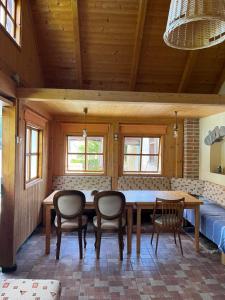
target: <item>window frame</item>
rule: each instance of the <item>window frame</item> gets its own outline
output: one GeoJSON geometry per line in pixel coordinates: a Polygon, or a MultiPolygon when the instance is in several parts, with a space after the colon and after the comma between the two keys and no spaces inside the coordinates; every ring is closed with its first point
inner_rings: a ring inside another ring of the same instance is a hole
{"type": "Polygon", "coordinates": [[[0,7],[2,7],[4,11],[4,23],[3,25],[0,21],[0,27],[7,36],[20,48],[21,46],[21,11],[22,13],[21,4],[22,0],[15,0],[15,6],[14,15],[13,17],[7,7],[8,0],[6,0],[6,6],[3,2],[3,0],[0,0],[0,7]],[[7,16],[12,21],[13,25],[13,36],[7,29],[7,16]]]}
{"type": "Polygon", "coordinates": [[[164,136],[162,135],[153,135],[155,134],[147,135],[130,134],[128,135],[123,135],[122,140],[122,149],[121,154],[122,152],[121,175],[128,176],[135,176],[133,175],[140,176],[153,176],[157,177],[159,176],[163,176],[163,152],[164,136]],[[142,152],[143,138],[159,138],[159,150],[158,155],[156,154],[143,154],[142,152]],[[144,156],[158,156],[158,171],[156,172],[141,171],[142,157],[144,156]],[[125,138],[141,138],[141,145],[140,154],[126,154],[125,151],[125,138]],[[124,160],[125,156],[140,156],[139,171],[124,171],[124,160]],[[160,170],[159,171],[159,166],[161,166],[160,170]]]}
{"type": "Polygon", "coordinates": [[[25,129],[24,158],[24,177],[25,189],[37,182],[41,180],[42,180],[42,176],[43,156],[43,128],[41,128],[35,125],[28,122],[26,122],[25,125],[25,129]],[[33,153],[31,153],[31,139],[32,131],[36,131],[38,134],[38,144],[37,142],[38,147],[37,152],[33,153]],[[33,156],[37,156],[37,175],[35,178],[31,178],[31,157],[33,156]],[[29,151],[27,154],[27,145],[28,141],[27,134],[27,130],[28,128],[30,132],[29,141],[29,151]],[[29,172],[28,181],[27,179],[27,157],[29,157],[29,172]]]}
{"type": "Polygon", "coordinates": [[[65,165],[64,169],[65,175],[71,175],[75,174],[86,175],[105,175],[106,173],[106,136],[103,134],[90,134],[86,137],[85,138],[85,152],[77,153],[69,153],[68,150],[69,137],[82,137],[82,135],[74,133],[70,134],[66,134],[65,139],[65,165]],[[80,170],[82,171],[76,170],[68,170],[68,156],[69,154],[73,154],[78,155],[76,154],[84,155],[85,161],[85,170],[80,170]],[[86,169],[87,163],[87,156],[89,155],[102,155],[103,159],[103,170],[99,171],[94,171],[88,170],[86,169]],[[92,153],[87,152],[87,139],[92,137],[101,138],[103,138],[103,151],[100,153],[96,153],[90,152],[92,153]]]}

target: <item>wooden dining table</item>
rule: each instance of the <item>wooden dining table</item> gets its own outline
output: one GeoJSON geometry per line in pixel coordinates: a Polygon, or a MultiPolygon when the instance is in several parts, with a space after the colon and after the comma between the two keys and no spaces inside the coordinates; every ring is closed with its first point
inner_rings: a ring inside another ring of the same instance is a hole
{"type": "MultiPolygon", "coordinates": [[[[137,253],[140,253],[141,245],[141,214],[142,210],[153,209],[155,202],[156,198],[168,199],[168,200],[184,198],[185,200],[184,204],[186,209],[194,209],[195,215],[195,238],[194,242],[196,251],[199,252],[199,209],[203,202],[187,193],[180,191],[164,191],[142,190],[126,190],[120,191],[125,195],[126,199],[127,225],[127,253],[130,254],[132,247],[132,240],[133,218],[133,209],[135,209],[137,214],[136,234],[137,238],[136,243],[136,249],[137,253]]],[[[53,199],[54,195],[59,191],[56,190],[43,200],[43,207],[45,230],[46,241],[45,246],[45,253],[48,254],[50,253],[51,230],[51,211],[54,210],[53,199]]],[[[86,198],[86,202],[85,209],[94,209],[94,198],[91,194],[92,191],[88,190],[81,191],[84,193],[86,198]]]]}

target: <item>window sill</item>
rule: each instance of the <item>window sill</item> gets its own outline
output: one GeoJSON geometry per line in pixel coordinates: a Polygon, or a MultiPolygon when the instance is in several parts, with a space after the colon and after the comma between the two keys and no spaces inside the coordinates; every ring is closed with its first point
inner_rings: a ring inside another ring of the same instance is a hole
{"type": "Polygon", "coordinates": [[[125,172],[127,173],[123,173],[122,176],[139,176],[154,177],[164,177],[162,173],[137,173],[125,172]]]}
{"type": "Polygon", "coordinates": [[[10,40],[11,40],[18,50],[21,51],[21,43],[19,43],[10,35],[2,24],[0,24],[0,28],[4,35],[5,34],[9,39],[10,40]]]}
{"type": "Polygon", "coordinates": [[[27,183],[25,183],[25,190],[26,190],[35,185],[39,183],[43,182],[43,178],[39,178],[35,179],[27,183]]]}
{"type": "Polygon", "coordinates": [[[68,176],[102,176],[106,175],[105,172],[89,172],[91,173],[87,172],[83,173],[81,172],[77,173],[71,172],[65,172],[65,174],[63,175],[68,176]]]}

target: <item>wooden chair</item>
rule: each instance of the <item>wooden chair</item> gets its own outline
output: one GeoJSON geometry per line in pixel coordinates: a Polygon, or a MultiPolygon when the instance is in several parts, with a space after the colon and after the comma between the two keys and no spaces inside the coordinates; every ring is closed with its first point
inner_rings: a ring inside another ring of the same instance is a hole
{"type": "Polygon", "coordinates": [[[119,246],[120,260],[123,260],[123,250],[124,246],[123,237],[123,230],[126,224],[125,218],[123,217],[125,209],[125,205],[126,201],[123,193],[116,191],[104,191],[96,194],[94,198],[95,207],[97,216],[94,217],[93,222],[95,230],[96,239],[95,244],[97,259],[99,259],[100,254],[100,250],[102,231],[113,230],[118,231],[118,238],[119,246]]]}
{"type": "Polygon", "coordinates": [[[180,232],[182,228],[183,221],[184,199],[184,198],[176,200],[168,200],[157,198],[155,204],[153,214],[153,231],[151,239],[151,244],[152,244],[155,231],[157,234],[155,254],[157,254],[159,235],[160,232],[172,232],[174,235],[174,239],[176,245],[176,233],[178,236],[179,242],[182,255],[183,255],[182,242],[181,244],[180,232]]]}
{"type": "Polygon", "coordinates": [[[53,200],[54,205],[56,212],[56,217],[54,223],[56,227],[57,238],[56,259],[59,259],[62,232],[72,232],[77,231],[78,233],[80,259],[84,258],[83,257],[82,235],[82,231],[84,231],[84,248],[86,248],[86,241],[87,221],[87,217],[83,215],[86,200],[85,196],[82,192],[75,190],[67,190],[63,191],[60,191],[55,194],[53,200]]]}

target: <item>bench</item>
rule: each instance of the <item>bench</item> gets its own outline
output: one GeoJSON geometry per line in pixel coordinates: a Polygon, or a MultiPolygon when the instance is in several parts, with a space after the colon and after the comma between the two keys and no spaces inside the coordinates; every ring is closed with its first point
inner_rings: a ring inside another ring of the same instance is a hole
{"type": "Polygon", "coordinates": [[[5,279],[0,281],[0,299],[7,300],[13,300],[17,299],[26,300],[36,299],[41,300],[60,300],[60,295],[61,289],[60,282],[56,280],[50,280],[18,279],[5,279]]]}

